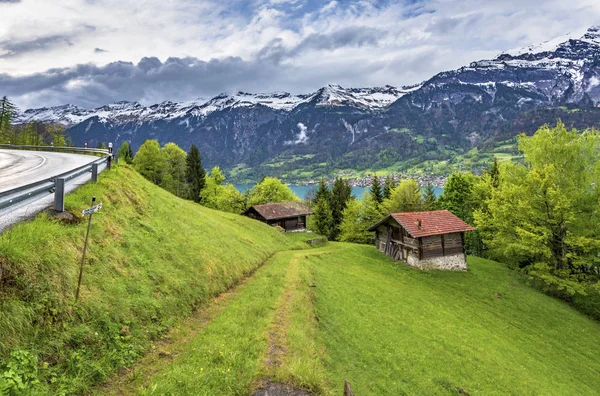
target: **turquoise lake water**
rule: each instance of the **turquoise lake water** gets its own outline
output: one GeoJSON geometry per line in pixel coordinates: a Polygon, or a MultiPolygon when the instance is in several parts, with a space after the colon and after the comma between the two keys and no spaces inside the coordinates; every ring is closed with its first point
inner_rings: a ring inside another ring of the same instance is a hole
{"type": "MultiPolygon", "coordinates": [[[[317,187],[316,185],[311,186],[301,185],[289,185],[290,189],[294,192],[295,195],[304,200],[309,191],[312,190],[316,191],[317,187]]],[[[369,187],[352,187],[352,193],[356,198],[361,199],[365,191],[369,189],[369,187]]],[[[235,186],[240,192],[244,192],[254,186],[251,184],[240,184],[235,186]]],[[[443,189],[439,187],[435,187],[434,190],[437,197],[442,193],[443,189]]]]}

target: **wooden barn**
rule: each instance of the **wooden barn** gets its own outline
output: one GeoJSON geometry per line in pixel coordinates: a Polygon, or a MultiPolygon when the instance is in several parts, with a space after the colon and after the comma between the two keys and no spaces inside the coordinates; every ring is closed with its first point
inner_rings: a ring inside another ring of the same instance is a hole
{"type": "Polygon", "coordinates": [[[475,230],[472,227],[447,210],[438,211],[394,213],[384,218],[371,227],[368,231],[376,231],[376,247],[381,251],[399,261],[404,261],[409,265],[419,268],[431,268],[461,270],[467,270],[464,236],[465,232],[475,230]]]}
{"type": "Polygon", "coordinates": [[[306,220],[307,216],[313,214],[312,210],[301,202],[295,201],[290,202],[270,203],[259,205],[255,205],[251,207],[242,214],[244,215],[266,223],[272,226],[279,226],[285,229],[285,231],[301,231],[306,230],[306,220]]]}

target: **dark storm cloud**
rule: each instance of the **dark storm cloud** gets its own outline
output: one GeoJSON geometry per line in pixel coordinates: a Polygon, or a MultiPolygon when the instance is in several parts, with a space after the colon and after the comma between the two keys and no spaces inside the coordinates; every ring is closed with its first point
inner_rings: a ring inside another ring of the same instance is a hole
{"type": "Polygon", "coordinates": [[[68,37],[61,35],[50,36],[42,37],[31,40],[18,41],[12,40],[7,40],[0,42],[0,58],[7,58],[17,56],[36,51],[47,50],[58,46],[65,45],[69,46],[73,45],[68,37]]]}
{"type": "Polygon", "coordinates": [[[86,106],[96,106],[120,100],[138,100],[149,103],[159,102],[167,98],[192,98],[215,95],[220,92],[235,90],[242,86],[260,90],[260,84],[278,72],[275,66],[265,62],[245,61],[238,57],[230,57],[205,61],[190,57],[182,58],[168,58],[164,63],[153,57],[148,57],[136,64],[129,62],[114,62],[101,67],[90,64],[81,64],[74,67],[50,69],[44,72],[23,76],[12,76],[0,73],[0,85],[3,94],[14,97],[25,106],[36,103],[51,105],[70,103],[86,106]]]}
{"type": "Polygon", "coordinates": [[[380,39],[387,34],[380,30],[374,28],[357,26],[353,26],[328,34],[312,34],[306,37],[294,50],[300,52],[307,50],[333,50],[344,47],[360,47],[370,45],[376,45],[380,39]]]}
{"type": "Polygon", "coordinates": [[[339,48],[352,47],[360,47],[377,45],[380,39],[386,36],[386,32],[373,28],[358,26],[352,26],[327,34],[312,34],[303,39],[299,44],[291,48],[287,48],[281,38],[277,38],[271,41],[264,47],[257,52],[257,58],[277,63],[287,58],[291,58],[299,55],[304,52],[312,50],[319,51],[332,51],[339,48]]]}

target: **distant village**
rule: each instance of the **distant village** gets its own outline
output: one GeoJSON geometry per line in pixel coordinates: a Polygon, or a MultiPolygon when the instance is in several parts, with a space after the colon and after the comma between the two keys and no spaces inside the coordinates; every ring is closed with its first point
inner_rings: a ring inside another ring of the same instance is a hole
{"type": "MultiPolygon", "coordinates": [[[[439,175],[429,175],[417,176],[405,174],[390,174],[397,182],[407,179],[414,179],[423,187],[430,185],[434,187],[442,187],[445,185],[446,177],[439,175]]],[[[374,176],[370,175],[369,176],[349,178],[347,179],[352,187],[370,187],[374,176]]],[[[315,180],[311,180],[303,182],[291,182],[288,184],[303,185],[315,185],[319,183],[319,179],[315,180]]],[[[377,176],[380,182],[384,185],[386,176],[377,176]]],[[[328,184],[332,184],[335,178],[327,178],[326,180],[328,184]]]]}

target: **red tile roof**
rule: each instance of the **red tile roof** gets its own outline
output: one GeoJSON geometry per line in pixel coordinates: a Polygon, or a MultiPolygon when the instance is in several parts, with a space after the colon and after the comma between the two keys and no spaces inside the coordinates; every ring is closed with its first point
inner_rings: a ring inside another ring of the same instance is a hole
{"type": "Polygon", "coordinates": [[[255,205],[248,209],[244,214],[253,209],[266,220],[273,220],[294,217],[313,214],[313,211],[309,207],[298,201],[289,201],[291,202],[270,203],[259,205],[255,205]]]}
{"type": "Polygon", "coordinates": [[[440,210],[438,211],[416,212],[393,213],[372,227],[373,229],[384,221],[390,217],[394,218],[409,234],[415,238],[460,232],[472,231],[475,229],[447,210],[440,210]]]}

